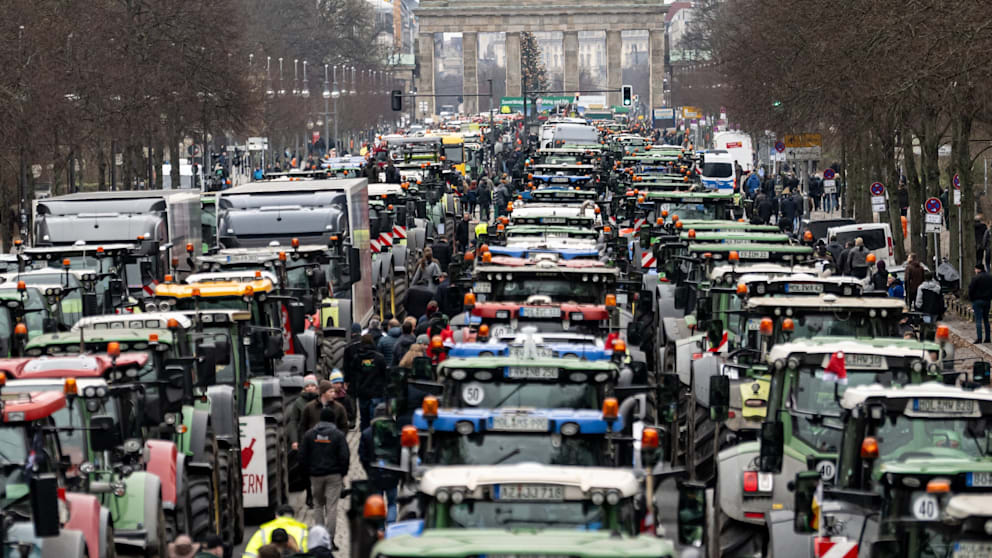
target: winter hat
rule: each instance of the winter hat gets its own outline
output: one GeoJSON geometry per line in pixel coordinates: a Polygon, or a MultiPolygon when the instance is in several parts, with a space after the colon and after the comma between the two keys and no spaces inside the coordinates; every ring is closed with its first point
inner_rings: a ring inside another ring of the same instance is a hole
{"type": "Polygon", "coordinates": [[[425,345],[429,344],[429,339],[427,335],[425,334],[420,334],[416,339],[416,343],[418,344],[425,345]]]}
{"type": "Polygon", "coordinates": [[[318,382],[315,375],[309,374],[303,377],[303,383],[304,387],[311,386],[309,385],[317,386],[318,382]]]}
{"type": "Polygon", "coordinates": [[[344,378],[342,373],[339,369],[334,369],[330,375],[329,380],[331,384],[342,383],[344,382],[344,378]]]}
{"type": "Polygon", "coordinates": [[[285,529],[281,528],[277,528],[272,532],[271,539],[271,543],[285,543],[289,541],[289,537],[288,533],[285,529]]]}
{"type": "Polygon", "coordinates": [[[319,384],[318,390],[320,395],[322,395],[331,390],[333,386],[332,382],[327,380],[321,380],[319,384]]]}
{"type": "Polygon", "coordinates": [[[321,548],[331,549],[331,538],[326,528],[321,525],[316,525],[311,527],[308,534],[308,549],[321,548]]]}

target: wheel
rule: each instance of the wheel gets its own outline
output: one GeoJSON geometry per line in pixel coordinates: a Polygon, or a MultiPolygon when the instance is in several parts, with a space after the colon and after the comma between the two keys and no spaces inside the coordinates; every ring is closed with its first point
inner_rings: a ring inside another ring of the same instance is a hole
{"type": "Polygon", "coordinates": [[[678,462],[688,467],[692,466],[695,470],[696,479],[704,481],[712,477],[714,473],[714,459],[713,436],[715,432],[715,425],[710,419],[708,409],[696,402],[693,429],[693,439],[689,441],[690,431],[688,421],[690,410],[689,404],[692,394],[688,391],[683,390],[680,396],[678,411],[679,418],[678,423],[680,433],[678,462]],[[694,448],[694,461],[690,466],[688,457],[686,453],[689,447],[694,448]]]}
{"type": "Polygon", "coordinates": [[[276,443],[278,471],[276,477],[277,481],[276,488],[280,491],[281,502],[288,502],[289,494],[288,465],[288,440],[285,427],[285,406],[282,398],[272,398],[263,402],[263,413],[274,418],[277,426],[276,431],[276,443]]]}
{"type": "Polygon", "coordinates": [[[394,315],[398,320],[406,315],[405,307],[404,305],[408,288],[408,278],[406,272],[399,272],[394,269],[393,276],[393,287],[395,303],[395,310],[394,315]]]}
{"type": "Polygon", "coordinates": [[[145,558],[164,558],[168,557],[167,550],[168,541],[173,539],[168,536],[166,515],[163,508],[160,497],[158,508],[157,544],[153,547],[151,546],[145,549],[145,558]]]}
{"type": "Polygon", "coordinates": [[[218,453],[216,466],[218,483],[217,489],[219,496],[219,525],[220,535],[226,544],[236,544],[241,541],[235,541],[236,516],[238,503],[233,488],[233,473],[231,469],[231,455],[230,450],[224,450],[218,453]]]}
{"type": "Polygon", "coordinates": [[[320,354],[320,362],[318,368],[324,378],[328,378],[334,368],[343,369],[343,365],[344,351],[347,345],[346,339],[337,337],[326,337],[322,340],[320,354]]]}
{"type": "Polygon", "coordinates": [[[107,524],[105,545],[106,551],[104,558],[116,558],[117,555],[116,550],[114,538],[114,533],[113,524],[107,524]]]}
{"type": "Polygon", "coordinates": [[[274,517],[276,511],[282,503],[281,492],[278,481],[281,470],[279,459],[280,454],[278,446],[279,440],[279,435],[276,426],[271,424],[266,424],[265,430],[266,444],[266,468],[268,503],[267,517],[274,517]]]}
{"type": "Polygon", "coordinates": [[[205,536],[213,531],[212,527],[213,521],[212,513],[213,507],[212,476],[198,474],[191,477],[187,492],[186,511],[188,529],[184,531],[195,541],[204,540],[205,536]]]}

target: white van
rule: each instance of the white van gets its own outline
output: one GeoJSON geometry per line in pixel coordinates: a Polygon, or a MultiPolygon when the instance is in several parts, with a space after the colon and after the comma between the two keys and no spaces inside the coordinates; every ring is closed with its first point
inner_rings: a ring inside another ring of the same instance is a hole
{"type": "Polygon", "coordinates": [[[877,260],[885,262],[887,268],[895,266],[896,262],[894,258],[894,241],[889,224],[885,223],[862,223],[827,228],[827,243],[835,234],[840,245],[844,245],[848,242],[854,243],[856,238],[861,237],[866,248],[875,255],[877,260]]]}
{"type": "Polygon", "coordinates": [[[708,152],[702,154],[701,169],[701,181],[704,187],[714,190],[733,191],[735,186],[734,161],[731,155],[724,150],[708,152]]]}
{"type": "Polygon", "coordinates": [[[714,134],[713,145],[714,150],[723,150],[731,155],[732,162],[735,161],[746,171],[751,171],[754,167],[754,152],[750,135],[742,132],[727,131],[714,134]]]}

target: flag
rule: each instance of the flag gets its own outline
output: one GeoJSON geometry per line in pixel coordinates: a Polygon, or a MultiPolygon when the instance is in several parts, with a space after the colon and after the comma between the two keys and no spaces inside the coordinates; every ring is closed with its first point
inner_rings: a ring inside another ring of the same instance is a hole
{"type": "Polygon", "coordinates": [[[818,484],[812,500],[811,509],[813,516],[810,521],[810,526],[815,530],[819,531],[821,515],[821,502],[823,501],[822,482],[818,484]]]}
{"type": "Polygon", "coordinates": [[[827,365],[824,370],[824,381],[839,383],[845,385],[847,384],[847,375],[844,355],[842,351],[838,351],[831,356],[827,365]]]}

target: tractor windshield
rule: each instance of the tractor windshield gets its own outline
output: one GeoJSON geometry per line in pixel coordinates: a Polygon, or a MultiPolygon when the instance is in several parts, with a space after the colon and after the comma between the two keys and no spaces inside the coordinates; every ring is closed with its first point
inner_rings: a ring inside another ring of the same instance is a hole
{"type": "MultiPolygon", "coordinates": [[[[938,459],[971,460],[975,461],[982,460],[989,452],[989,443],[986,434],[986,420],[982,418],[924,417],[900,415],[890,415],[878,425],[874,435],[879,444],[879,458],[872,463],[877,476],[882,465],[888,462],[904,463],[913,460],[933,461],[938,459]]],[[[974,481],[976,476],[980,482],[974,485],[992,485],[992,473],[971,473],[974,481]]],[[[955,400],[958,404],[970,406],[978,403],[973,400],[955,400]]]]}
{"type": "Polygon", "coordinates": [[[848,373],[848,384],[844,385],[824,379],[823,369],[802,369],[797,372],[797,381],[791,394],[792,424],[793,434],[816,451],[825,452],[837,452],[841,444],[843,422],[840,417],[841,413],[840,398],[847,387],[861,385],[869,385],[875,382],[875,373],[848,373]]]}
{"type": "Polygon", "coordinates": [[[609,466],[606,449],[606,440],[603,435],[593,436],[549,434],[545,432],[538,433],[474,433],[467,435],[453,433],[449,439],[440,441],[439,463],[449,465],[487,465],[535,462],[543,464],[587,466],[609,466]]]}

